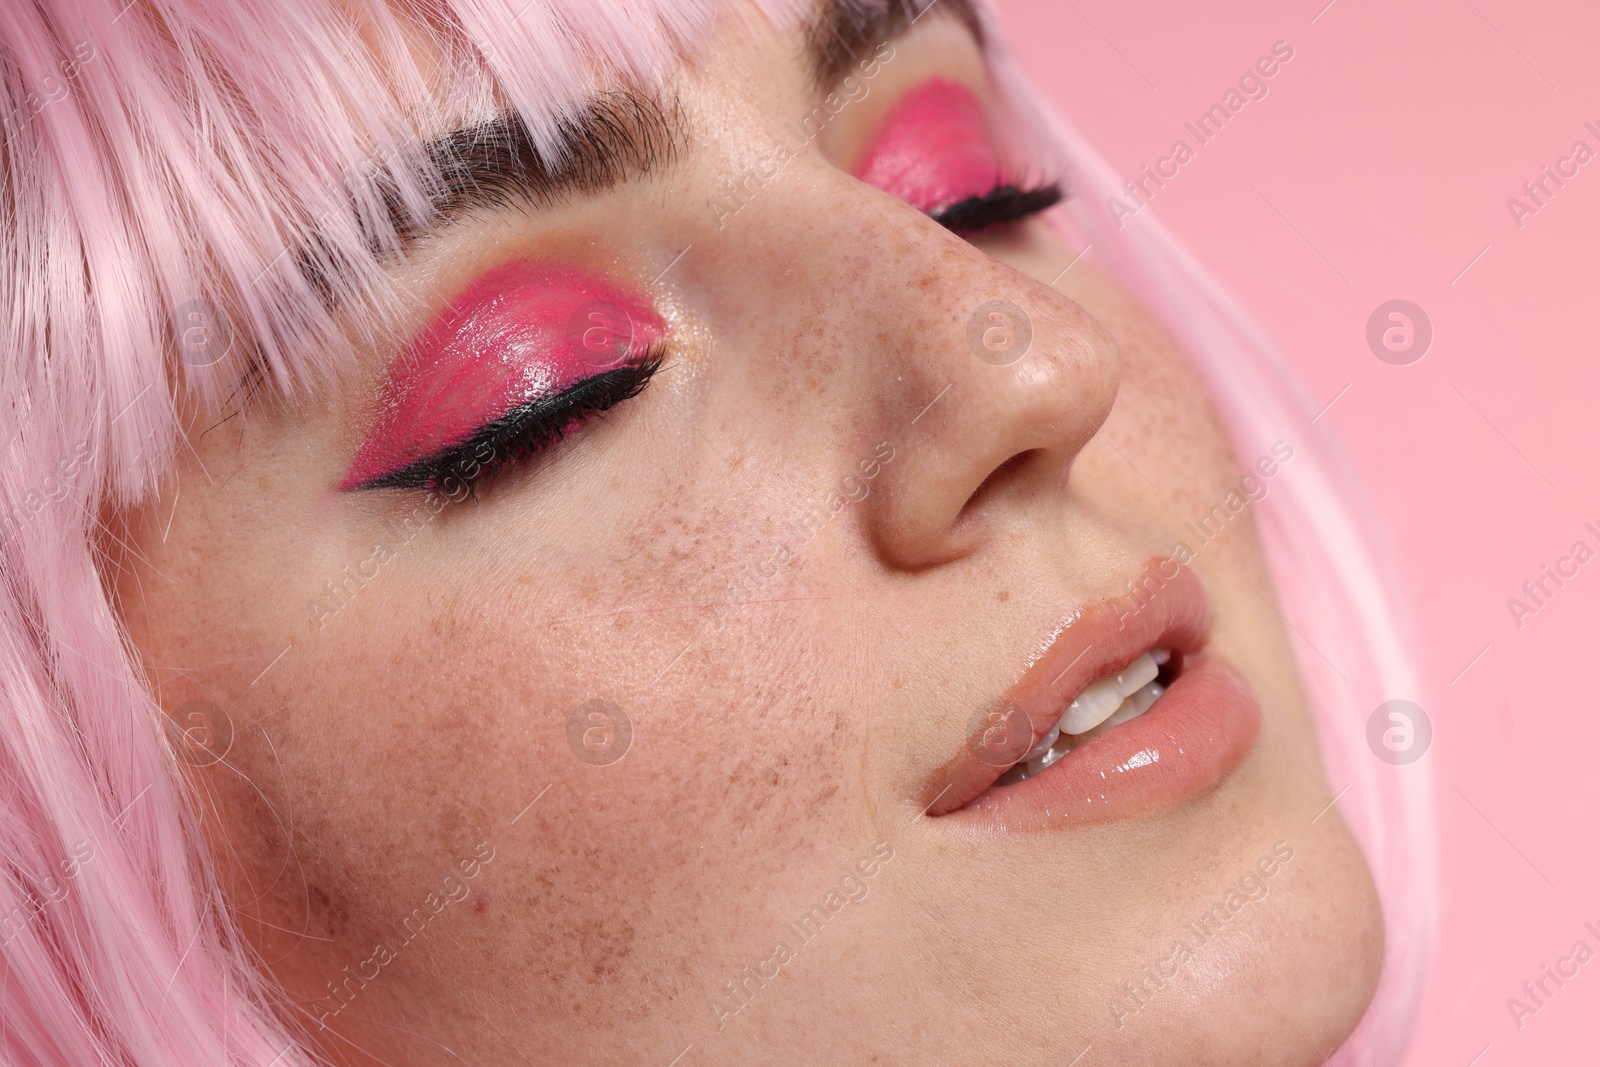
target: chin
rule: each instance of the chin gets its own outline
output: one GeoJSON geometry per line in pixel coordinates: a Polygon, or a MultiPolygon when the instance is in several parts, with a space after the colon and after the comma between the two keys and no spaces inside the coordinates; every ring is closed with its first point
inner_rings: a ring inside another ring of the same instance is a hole
{"type": "Polygon", "coordinates": [[[1141,979],[1130,994],[1124,986],[1120,1010],[1107,1004],[1089,1005],[1105,1023],[1094,1042],[1100,1063],[1218,1065],[1262,1064],[1277,1067],[1309,1067],[1329,1060],[1359,1023],[1376,990],[1383,965],[1385,934],[1378,898],[1368,868],[1344,825],[1329,816],[1320,820],[1316,837],[1304,836],[1262,900],[1254,901],[1224,928],[1202,923],[1209,897],[1178,923],[1179,933],[1163,940],[1187,937],[1193,954],[1165,981],[1159,971],[1172,970],[1170,945],[1159,948],[1154,959],[1129,968],[1141,979]]]}

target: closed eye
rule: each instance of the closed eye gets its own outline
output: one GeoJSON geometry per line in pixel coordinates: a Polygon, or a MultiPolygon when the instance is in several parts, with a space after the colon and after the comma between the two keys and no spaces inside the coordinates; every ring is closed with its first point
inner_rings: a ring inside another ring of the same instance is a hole
{"type": "Polygon", "coordinates": [[[993,227],[1021,221],[1047,210],[1064,200],[1065,194],[1059,182],[1051,182],[1036,187],[1020,188],[1009,183],[1000,183],[986,193],[957,201],[930,213],[930,218],[958,234],[965,235],[993,227]]]}
{"type": "Polygon", "coordinates": [[[478,429],[467,439],[410,464],[361,483],[354,489],[409,488],[458,492],[457,485],[471,489],[489,475],[512,464],[531,458],[581,428],[589,419],[640,394],[663,363],[664,353],[659,345],[647,351],[641,360],[591,376],[556,394],[524,403],[478,429]]]}

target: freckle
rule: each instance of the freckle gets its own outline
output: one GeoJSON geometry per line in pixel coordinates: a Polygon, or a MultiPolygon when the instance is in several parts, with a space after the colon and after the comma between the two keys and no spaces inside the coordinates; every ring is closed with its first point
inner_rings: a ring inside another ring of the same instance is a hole
{"type": "Polygon", "coordinates": [[[489,898],[488,894],[484,891],[480,890],[474,894],[472,901],[472,908],[475,913],[481,914],[487,911],[489,898]]]}
{"type": "Polygon", "coordinates": [[[1007,602],[1010,598],[1010,592],[1007,590],[1002,590],[996,593],[996,598],[998,602],[1003,603],[1007,602]]]}

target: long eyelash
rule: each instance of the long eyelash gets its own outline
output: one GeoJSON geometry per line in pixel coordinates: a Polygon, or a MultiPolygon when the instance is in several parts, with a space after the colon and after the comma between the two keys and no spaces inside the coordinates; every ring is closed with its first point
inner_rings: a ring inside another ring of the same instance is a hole
{"type": "Polygon", "coordinates": [[[1009,184],[999,184],[989,192],[958,201],[931,214],[934,220],[954,232],[964,235],[991,227],[1022,220],[1054,206],[1066,197],[1060,182],[1051,182],[1044,185],[1025,189],[1009,184]]]}
{"type": "Polygon", "coordinates": [[[590,417],[639,395],[662,365],[666,354],[658,345],[647,352],[642,360],[595,375],[553,396],[528,402],[481,427],[468,439],[400,469],[362,483],[357,489],[399,488],[438,489],[457,481],[470,489],[483,476],[538,453],[561,440],[590,417]]]}

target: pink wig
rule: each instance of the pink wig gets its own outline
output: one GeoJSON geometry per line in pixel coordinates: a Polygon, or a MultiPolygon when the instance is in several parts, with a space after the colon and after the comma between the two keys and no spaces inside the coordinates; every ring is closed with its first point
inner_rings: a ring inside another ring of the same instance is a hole
{"type": "MultiPolygon", "coordinates": [[[[0,606],[0,1059],[13,1067],[299,1065],[315,1062],[282,998],[260,974],[225,908],[154,694],[124,633],[105,573],[121,552],[115,510],[148,497],[184,445],[177,411],[186,399],[217,406],[248,364],[293,398],[338,371],[342,344],[326,312],[328,295],[389,308],[398,299],[384,266],[399,254],[398,231],[425,217],[434,171],[417,150],[425,137],[514,108],[544,159],[559,160],[570,122],[596,91],[620,81],[651,91],[700,50],[726,5],[715,0],[412,0],[371,9],[359,31],[331,0],[34,0],[0,4],[3,80],[4,388],[0,606]],[[233,347],[211,366],[177,359],[178,337],[195,315],[233,347]],[[420,71],[406,40],[427,33],[445,57],[444,70],[420,71]],[[298,243],[314,224],[328,236],[309,250],[298,243]]],[[[1290,440],[1296,461],[1259,506],[1267,547],[1316,712],[1328,775],[1377,881],[1389,930],[1384,974],[1372,1009],[1335,1059],[1340,1064],[1395,1063],[1414,1015],[1431,936],[1433,869],[1427,764],[1390,768],[1366,751],[1365,719],[1383,700],[1420,697],[1380,560],[1344,468],[1334,461],[1268,343],[1146,210],[1120,231],[1102,205],[1118,190],[1114,174],[1080,135],[1041,104],[1004,50],[993,13],[982,11],[996,83],[1015,116],[1013,134],[1054,155],[1074,195],[1057,221],[1164,319],[1206,375],[1244,457],[1290,440]]],[[[802,0],[759,0],[760,16],[784,26],[803,16],[802,0]]]]}

